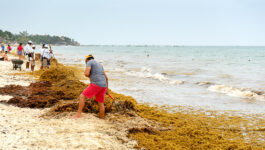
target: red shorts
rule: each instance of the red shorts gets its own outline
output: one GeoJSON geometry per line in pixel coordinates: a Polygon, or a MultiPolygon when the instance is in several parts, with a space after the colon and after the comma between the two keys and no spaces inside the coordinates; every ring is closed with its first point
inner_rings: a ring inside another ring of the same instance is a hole
{"type": "Polygon", "coordinates": [[[82,93],[82,94],[88,98],[92,98],[94,96],[96,97],[96,101],[101,102],[99,103],[104,103],[105,95],[107,88],[105,87],[100,87],[100,86],[93,84],[89,84],[91,85],[87,87],[82,93]]]}

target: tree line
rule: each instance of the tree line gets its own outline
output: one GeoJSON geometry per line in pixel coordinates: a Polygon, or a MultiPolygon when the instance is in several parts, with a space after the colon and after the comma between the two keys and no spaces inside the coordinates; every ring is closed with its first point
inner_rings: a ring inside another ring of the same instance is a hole
{"type": "Polygon", "coordinates": [[[46,35],[42,35],[34,34],[36,35],[30,34],[26,31],[19,32],[19,34],[14,34],[8,31],[4,31],[0,29],[0,42],[9,43],[27,43],[27,41],[31,40],[35,44],[41,44],[46,43],[56,45],[74,45],[76,46],[81,45],[78,42],[73,39],[70,38],[65,36],[56,36],[46,35]]]}

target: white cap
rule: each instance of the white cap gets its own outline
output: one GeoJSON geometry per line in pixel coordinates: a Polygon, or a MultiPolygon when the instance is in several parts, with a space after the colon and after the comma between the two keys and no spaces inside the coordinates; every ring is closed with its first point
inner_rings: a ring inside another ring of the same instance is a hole
{"type": "Polygon", "coordinates": [[[32,47],[37,47],[34,45],[32,45],[32,47]]]}
{"type": "Polygon", "coordinates": [[[48,48],[48,44],[45,44],[44,48],[48,48]]]}
{"type": "Polygon", "coordinates": [[[32,44],[33,42],[30,40],[27,42],[32,44]]]}

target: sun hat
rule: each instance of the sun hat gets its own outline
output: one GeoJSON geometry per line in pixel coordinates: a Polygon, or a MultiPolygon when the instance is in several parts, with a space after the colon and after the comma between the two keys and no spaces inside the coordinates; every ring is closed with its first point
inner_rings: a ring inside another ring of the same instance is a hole
{"type": "Polygon", "coordinates": [[[85,56],[85,59],[92,58],[94,58],[92,54],[88,54],[90,55],[85,56]]]}
{"type": "Polygon", "coordinates": [[[27,42],[32,44],[32,41],[30,40],[27,42]]]}

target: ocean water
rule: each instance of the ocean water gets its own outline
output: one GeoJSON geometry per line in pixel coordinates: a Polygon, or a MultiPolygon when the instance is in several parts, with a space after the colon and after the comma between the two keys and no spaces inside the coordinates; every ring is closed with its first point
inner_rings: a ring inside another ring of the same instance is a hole
{"type": "Polygon", "coordinates": [[[93,54],[96,60],[103,64],[109,78],[109,86],[113,91],[132,96],[139,102],[144,103],[149,103],[163,105],[163,104],[189,106],[214,110],[232,110],[249,113],[265,113],[265,47],[242,47],[238,46],[232,47],[212,47],[208,46],[204,47],[186,46],[81,46],[77,47],[71,46],[58,46],[54,48],[55,57],[63,64],[79,64],[84,67],[84,56],[88,54],[93,54]]]}

